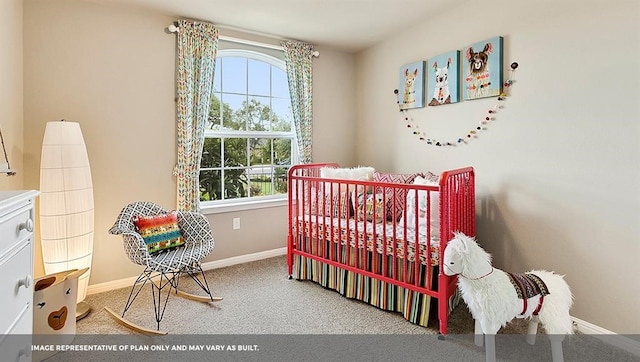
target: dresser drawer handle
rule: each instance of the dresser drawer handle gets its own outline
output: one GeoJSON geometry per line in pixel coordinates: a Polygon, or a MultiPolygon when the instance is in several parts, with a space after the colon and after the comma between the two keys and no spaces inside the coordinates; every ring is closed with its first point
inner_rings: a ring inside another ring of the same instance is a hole
{"type": "Polygon", "coordinates": [[[33,232],[34,226],[33,220],[32,219],[28,219],[23,223],[19,224],[19,228],[18,226],[19,231],[23,230],[24,229],[28,231],[29,232],[33,232]]]}
{"type": "Polygon", "coordinates": [[[26,357],[26,360],[30,360],[31,358],[31,349],[29,348],[24,348],[20,350],[17,357],[17,360],[21,360],[21,357],[24,356],[26,357]]]}
{"type": "Polygon", "coordinates": [[[32,282],[32,277],[29,275],[28,275],[23,278],[18,280],[16,289],[19,289],[20,287],[24,287],[28,290],[31,286],[32,282]]]}

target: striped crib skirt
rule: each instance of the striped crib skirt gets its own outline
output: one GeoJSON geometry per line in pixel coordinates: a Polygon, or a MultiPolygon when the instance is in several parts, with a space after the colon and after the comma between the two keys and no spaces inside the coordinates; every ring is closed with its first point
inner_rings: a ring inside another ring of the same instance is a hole
{"type": "MultiPolygon", "coordinates": [[[[431,301],[431,297],[417,292],[366,276],[299,255],[294,255],[294,274],[296,279],[313,281],[326,288],[336,291],[345,297],[361,301],[387,311],[400,312],[409,322],[426,327],[428,326],[431,301]]],[[[437,270],[429,274],[429,280],[421,280],[419,285],[424,286],[426,281],[431,286],[433,273],[437,274],[437,270]]],[[[420,265],[420,275],[426,275],[425,265],[420,265]]],[[[449,302],[451,311],[457,303],[457,298],[449,302]]],[[[388,264],[391,269],[393,264],[389,258],[388,264]]],[[[371,260],[371,252],[366,258],[371,260]]],[[[378,261],[377,265],[381,267],[382,263],[378,261]]],[[[356,253],[351,253],[352,258],[356,253]]],[[[403,275],[399,271],[397,275],[403,275]]],[[[370,262],[366,265],[371,266],[370,262]]],[[[346,259],[343,254],[343,260],[346,259]]]]}

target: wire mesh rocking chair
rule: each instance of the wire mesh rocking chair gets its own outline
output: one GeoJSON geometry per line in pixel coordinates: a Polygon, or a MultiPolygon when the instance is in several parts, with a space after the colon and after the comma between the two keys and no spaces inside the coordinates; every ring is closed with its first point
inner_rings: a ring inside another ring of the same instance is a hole
{"type": "Polygon", "coordinates": [[[138,201],[130,204],[123,208],[116,221],[108,233],[122,236],[125,251],[129,259],[134,263],[145,267],[132,286],[128,299],[120,316],[107,307],[104,308],[121,324],[138,332],[148,334],[167,334],[160,330],[160,323],[163,318],[170,294],[175,294],[179,296],[205,303],[219,301],[223,298],[213,297],[201,266],[201,260],[210,254],[214,247],[214,241],[211,229],[208,221],[204,215],[195,212],[177,211],[177,221],[185,245],[158,253],[150,254],[143,238],[138,231],[135,224],[135,218],[142,216],[155,216],[171,212],[152,202],[138,201]],[[156,324],[156,330],[144,328],[124,319],[126,313],[147,283],[151,286],[156,324]],[[178,289],[180,278],[184,274],[188,275],[208,296],[200,296],[184,292],[178,289]],[[169,288],[165,296],[162,295],[163,289],[169,288]]]}

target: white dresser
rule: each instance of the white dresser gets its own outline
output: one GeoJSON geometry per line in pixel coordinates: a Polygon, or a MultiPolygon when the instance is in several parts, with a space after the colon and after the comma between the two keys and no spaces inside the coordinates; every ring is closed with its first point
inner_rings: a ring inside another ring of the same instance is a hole
{"type": "Polygon", "coordinates": [[[0,306],[0,333],[0,354],[9,361],[31,361],[31,336],[33,329],[33,251],[35,220],[34,209],[35,199],[38,195],[39,191],[0,191],[0,306]]]}

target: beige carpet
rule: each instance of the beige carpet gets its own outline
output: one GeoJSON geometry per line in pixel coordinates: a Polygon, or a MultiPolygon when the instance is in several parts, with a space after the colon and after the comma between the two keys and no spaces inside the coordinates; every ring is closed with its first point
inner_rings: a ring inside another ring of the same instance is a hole
{"type": "MultiPolygon", "coordinates": [[[[224,297],[220,302],[205,304],[171,296],[160,329],[173,334],[392,334],[437,334],[436,321],[431,321],[433,329],[429,329],[409,323],[399,313],[387,312],[358,301],[348,299],[335,292],[308,281],[288,280],[286,273],[286,257],[282,256],[240,265],[207,271],[207,279],[215,296],[224,297]]],[[[129,287],[114,291],[88,296],[86,300],[95,310],[87,317],[77,323],[77,333],[91,334],[131,333],[127,329],[116,324],[102,308],[106,306],[120,314],[129,293],[129,287]]],[[[150,289],[146,287],[126,315],[127,319],[149,328],[155,328],[150,289]]],[[[450,333],[473,333],[473,321],[464,305],[454,311],[450,323],[450,333]]],[[[188,278],[184,278],[181,286],[198,292],[188,278]]]]}
{"type": "MultiPolygon", "coordinates": [[[[445,361],[484,360],[483,349],[473,344],[473,321],[463,301],[452,313],[449,323],[449,334],[445,341],[438,340],[436,320],[427,328],[408,323],[399,313],[387,312],[358,301],[348,299],[313,282],[289,280],[286,274],[286,257],[282,256],[254,262],[208,271],[207,278],[214,295],[224,297],[220,302],[206,304],[171,296],[160,328],[168,333],[162,340],[180,340],[189,345],[202,341],[222,340],[233,343],[247,341],[246,336],[254,336],[262,346],[259,351],[222,355],[203,354],[161,355],[171,360],[300,360],[300,353],[312,360],[388,360],[390,353],[398,360],[413,360],[416,355],[427,361],[445,361]],[[393,349],[404,343],[409,346],[417,344],[413,355],[393,349]],[[353,345],[363,346],[358,355],[337,354],[358,351],[353,345]],[[318,348],[323,342],[332,347],[318,348]],[[394,342],[399,337],[403,343],[394,342]],[[273,354],[260,355],[269,351],[273,354]],[[286,351],[292,355],[283,356],[286,351]],[[317,347],[319,351],[309,351],[317,347]]],[[[123,336],[133,341],[141,337],[115,322],[103,308],[107,306],[120,314],[129,293],[129,287],[89,296],[85,300],[94,308],[90,315],[77,323],[76,343],[93,343],[123,336]]],[[[513,361],[551,360],[550,345],[545,335],[539,335],[535,346],[526,345],[523,335],[528,324],[523,320],[515,320],[500,331],[497,343],[498,360],[513,361]]],[[[578,335],[568,337],[564,343],[565,361],[640,361],[636,356],[610,346],[591,336],[578,335]]],[[[148,328],[155,328],[150,290],[146,287],[126,316],[128,320],[148,328]]],[[[52,357],[50,361],[80,360],[89,356],[91,360],[121,360],[122,356],[63,352],[52,357]]],[[[159,360],[152,352],[131,353],[127,360],[159,360]]],[[[197,292],[193,285],[182,282],[181,287],[197,292]]]]}

